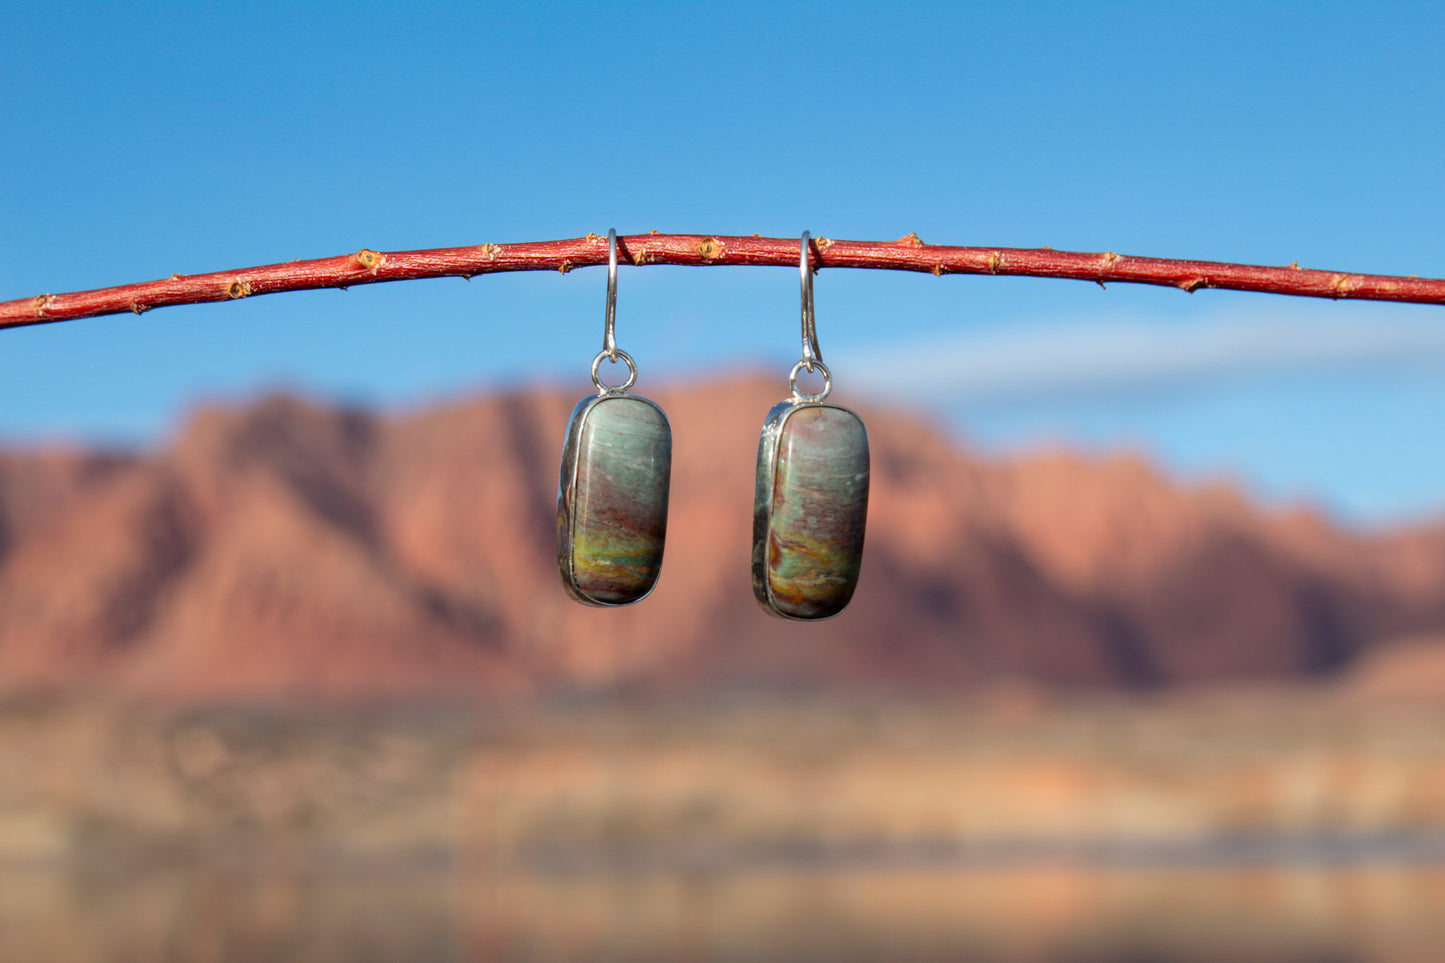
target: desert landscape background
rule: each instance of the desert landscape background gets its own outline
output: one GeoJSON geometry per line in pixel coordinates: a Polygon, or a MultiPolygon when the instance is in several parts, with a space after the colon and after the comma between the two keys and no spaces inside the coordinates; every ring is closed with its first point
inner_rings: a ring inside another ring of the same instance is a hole
{"type": "Polygon", "coordinates": [[[339,409],[280,394],[243,407],[202,407],[171,440],[152,452],[9,451],[0,465],[0,677],[9,691],[96,689],[145,699],[333,702],[451,695],[490,702],[567,691],[703,692],[742,689],[952,693],[1002,681],[1062,690],[1160,690],[1189,685],[1322,679],[1400,643],[1445,631],[1445,523],[1387,532],[1347,532],[1306,507],[1266,512],[1225,481],[1191,486],[1170,481],[1139,456],[1088,458],[1057,452],[997,463],[971,455],[940,431],[898,412],[861,407],[874,453],[867,547],[859,590],[845,617],[812,626],[762,617],[751,597],[748,566],[756,437],[765,411],[786,392],[773,379],[741,378],[658,395],[674,430],[673,492],[663,577],[647,603],[608,612],[577,605],[556,590],[554,526],[560,442],[576,393],[527,391],[394,416],[339,409]]]}
{"type": "Polygon", "coordinates": [[[1309,508],[1262,508],[1226,481],[1185,485],[1136,456],[1086,457],[1059,451],[1006,460],[984,458],[915,416],[851,399],[871,433],[873,482],[863,576],[850,610],[816,626],[770,619],[753,603],[748,572],[753,463],[762,415],[781,394],[773,379],[743,377],[657,394],[675,433],[671,514],[663,575],[653,597],[622,611],[587,609],[565,598],[554,568],[556,470],[567,416],[580,393],[543,387],[386,415],[286,395],[196,410],[169,441],[147,452],[11,448],[0,459],[0,935],[19,959],[872,959],[876,958],[1426,960],[1445,938],[1445,523],[1374,532],[1345,529],[1309,508]]]}

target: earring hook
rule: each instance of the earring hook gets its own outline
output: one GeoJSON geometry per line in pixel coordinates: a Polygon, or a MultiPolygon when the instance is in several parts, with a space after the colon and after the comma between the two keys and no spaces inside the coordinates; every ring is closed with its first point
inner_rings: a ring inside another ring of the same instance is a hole
{"type": "Polygon", "coordinates": [[[804,231],[801,236],[800,263],[802,342],[802,359],[794,365],[789,377],[789,385],[794,401],[819,402],[826,398],[832,389],[831,373],[823,362],[817,334],[814,304],[812,271],[810,261],[810,232],[804,231]],[[801,392],[797,385],[797,377],[802,370],[820,373],[824,381],[822,390],[815,393],[801,392]]]}
{"type": "Polygon", "coordinates": [[[603,350],[609,359],[615,362],[617,357],[617,349],[615,335],[615,323],[617,288],[617,249],[615,229],[609,229],[608,240],[609,257],[608,266],[608,281],[606,302],[604,341],[603,350]]]}
{"type": "Polygon", "coordinates": [[[628,354],[617,347],[615,335],[617,272],[617,246],[615,229],[609,229],[608,239],[609,251],[608,276],[603,349],[594,359],[591,368],[591,377],[600,394],[617,394],[626,392],[636,382],[637,374],[636,364],[628,354]],[[617,385],[606,385],[601,378],[600,367],[604,359],[613,364],[622,362],[628,370],[628,376],[624,383],[617,385]]]}
{"type": "Polygon", "coordinates": [[[810,262],[810,232],[804,231],[801,236],[800,263],[801,294],[802,300],[801,318],[802,324],[802,354],[805,367],[810,372],[814,371],[815,363],[822,361],[821,351],[817,337],[813,290],[813,274],[810,262]]]}

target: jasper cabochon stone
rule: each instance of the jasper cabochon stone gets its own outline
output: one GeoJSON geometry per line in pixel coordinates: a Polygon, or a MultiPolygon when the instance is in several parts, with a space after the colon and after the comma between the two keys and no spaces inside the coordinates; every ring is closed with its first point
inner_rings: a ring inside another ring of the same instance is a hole
{"type": "Polygon", "coordinates": [[[604,605],[622,605],[640,600],[653,589],[660,571],[666,531],[672,445],[670,427],[664,413],[648,400],[631,395],[584,400],[574,413],[568,451],[564,455],[558,510],[559,568],[570,595],[582,602],[604,605]],[[583,419],[579,430],[575,420],[583,419]]]}
{"type": "Polygon", "coordinates": [[[762,605],[775,614],[794,619],[823,619],[837,614],[848,604],[855,590],[861,564],[869,487],[869,447],[864,425],[855,413],[832,405],[801,405],[785,415],[778,430],[771,485],[760,485],[759,498],[770,498],[764,523],[755,528],[755,563],[765,551],[766,566],[755,564],[755,590],[762,605]]]}

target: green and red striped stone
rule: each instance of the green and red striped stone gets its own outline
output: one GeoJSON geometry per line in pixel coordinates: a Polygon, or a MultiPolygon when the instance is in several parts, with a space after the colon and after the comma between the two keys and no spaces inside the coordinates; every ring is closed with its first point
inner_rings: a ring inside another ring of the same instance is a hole
{"type": "Polygon", "coordinates": [[[870,476],[868,438],[858,415],[840,406],[810,403],[783,404],[771,413],[761,442],[755,515],[753,567],[755,594],[765,609],[784,618],[811,620],[831,617],[842,611],[854,594],[861,564],[870,476]]]}
{"type": "Polygon", "coordinates": [[[671,430],[663,411],[645,398],[618,394],[586,399],[577,406],[564,453],[558,512],[559,566],[565,587],[576,600],[595,605],[624,605],[640,600],[654,588],[660,572],[665,539],[670,478],[671,430]]]}

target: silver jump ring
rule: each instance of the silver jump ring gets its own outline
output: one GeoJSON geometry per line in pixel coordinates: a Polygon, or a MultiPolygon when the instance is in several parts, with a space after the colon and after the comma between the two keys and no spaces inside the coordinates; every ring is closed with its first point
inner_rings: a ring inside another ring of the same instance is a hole
{"type": "Polygon", "coordinates": [[[632,358],[624,351],[614,347],[611,354],[605,350],[599,353],[594,359],[591,366],[591,377],[600,394],[617,394],[624,393],[635,384],[637,377],[637,367],[632,358]],[[608,386],[602,380],[600,374],[600,367],[603,360],[609,360],[615,363],[619,361],[625,364],[628,370],[628,376],[625,382],[619,385],[608,386]]]}
{"type": "Polygon", "coordinates": [[[832,389],[832,381],[830,372],[826,365],[820,360],[810,361],[805,358],[794,365],[789,375],[789,387],[795,401],[812,402],[820,402],[827,398],[832,389]],[[820,372],[824,382],[821,391],[814,393],[807,393],[799,390],[796,383],[798,375],[804,370],[820,372]]]}
{"type": "Polygon", "coordinates": [[[615,336],[615,321],[617,290],[617,246],[615,229],[609,229],[608,240],[609,257],[608,264],[608,281],[606,303],[603,352],[615,361],[618,352],[615,336]]]}

